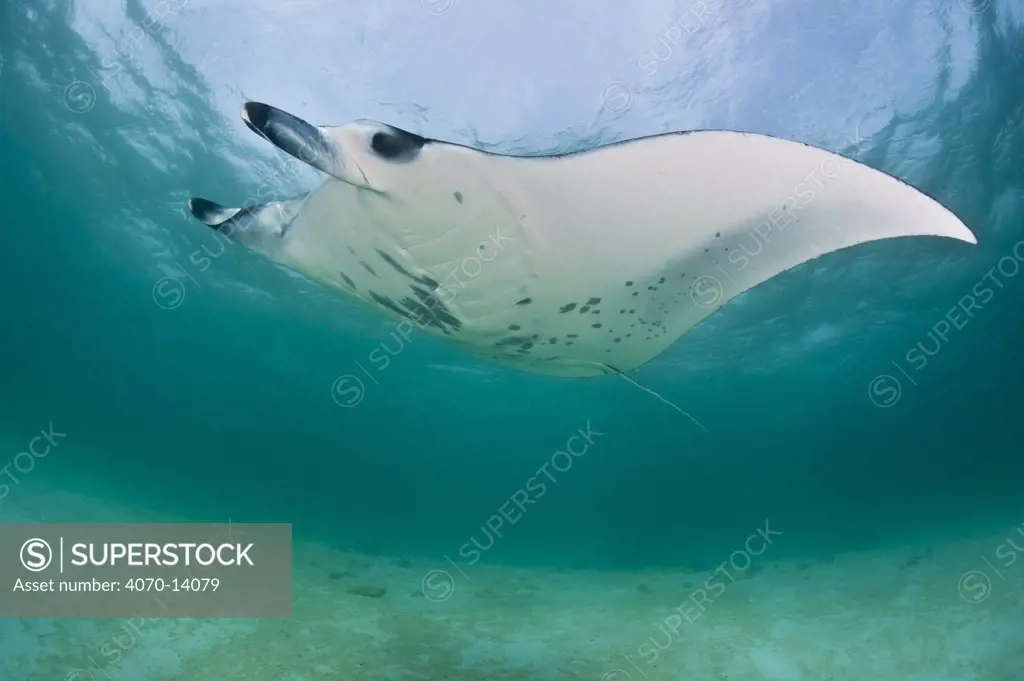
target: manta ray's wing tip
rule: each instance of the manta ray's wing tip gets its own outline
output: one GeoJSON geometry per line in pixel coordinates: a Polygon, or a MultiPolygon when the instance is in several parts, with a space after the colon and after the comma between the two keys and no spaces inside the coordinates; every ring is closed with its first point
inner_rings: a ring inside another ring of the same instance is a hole
{"type": "Polygon", "coordinates": [[[958,218],[956,218],[950,211],[950,216],[952,217],[951,224],[945,226],[945,228],[936,231],[936,235],[956,239],[974,245],[978,245],[978,239],[972,230],[958,218]]]}
{"type": "Polygon", "coordinates": [[[917,234],[930,235],[954,239],[974,245],[978,244],[977,236],[957,214],[937,200],[925,194],[919,192],[918,197],[924,197],[929,205],[917,212],[917,234]]]}

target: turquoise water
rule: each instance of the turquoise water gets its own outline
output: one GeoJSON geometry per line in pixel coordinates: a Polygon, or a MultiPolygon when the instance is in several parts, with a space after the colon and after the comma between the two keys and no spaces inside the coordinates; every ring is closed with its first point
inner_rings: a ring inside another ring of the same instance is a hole
{"type": "MultiPolygon", "coordinates": [[[[460,548],[477,541],[479,562],[599,570],[663,566],[709,567],[767,518],[788,535],[775,557],[828,555],[968,535],[990,519],[995,532],[1023,521],[1021,431],[1024,282],[1014,250],[1024,237],[1024,9],[1019,1],[709,2],[696,20],[691,3],[515,3],[189,2],[141,3],[11,1],[6,7],[0,71],[0,164],[2,168],[0,464],[49,424],[68,437],[9,488],[0,516],[57,486],[172,519],[293,522],[295,535],[373,554],[469,562],[460,548]],[[978,247],[946,240],[909,239],[857,247],[797,268],[741,296],[634,376],[695,416],[707,431],[619,378],[559,379],[500,369],[415,332],[383,370],[367,359],[385,341],[394,350],[393,323],[234,245],[223,249],[208,229],[185,216],[184,199],[197,194],[240,206],[265,182],[279,199],[315,185],[319,177],[245,130],[237,111],[246,99],[265,101],[325,124],[370,117],[433,137],[514,153],[563,152],[674,129],[723,128],[770,133],[835,150],[903,178],[943,202],[978,234],[978,247]],[[587,424],[596,434],[589,452],[547,481],[545,494],[495,540],[482,526],[587,424]],[[365,381],[358,405],[342,405],[332,385],[347,374],[365,381]],[[950,329],[943,317],[971,292],[982,306],[950,329]]],[[[45,521],[76,520],[60,508],[44,508],[45,521]]]]}

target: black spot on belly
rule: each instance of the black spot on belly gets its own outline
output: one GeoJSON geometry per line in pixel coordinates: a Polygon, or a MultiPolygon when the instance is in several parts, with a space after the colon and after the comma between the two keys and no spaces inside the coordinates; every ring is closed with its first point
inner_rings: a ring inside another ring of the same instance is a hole
{"type": "Polygon", "coordinates": [[[379,278],[379,277],[373,269],[366,263],[360,260],[360,264],[372,275],[379,278]]]}
{"type": "Polygon", "coordinates": [[[343,280],[351,289],[356,290],[356,286],[352,279],[348,277],[344,272],[338,272],[343,280]]]}
{"type": "Polygon", "coordinates": [[[601,328],[603,324],[599,323],[595,323],[591,325],[593,329],[594,328],[601,328]]]}
{"type": "Polygon", "coordinates": [[[524,298],[516,303],[516,305],[527,305],[532,303],[532,299],[530,298],[524,298]]]}
{"type": "Polygon", "coordinates": [[[527,343],[530,343],[535,340],[535,336],[527,336],[519,335],[517,336],[511,336],[502,339],[496,342],[496,346],[508,346],[517,345],[521,346],[527,343]]]}
{"type": "Polygon", "coordinates": [[[461,204],[463,203],[463,196],[461,192],[457,191],[453,193],[453,196],[458,203],[461,204]]]}
{"type": "Polygon", "coordinates": [[[585,305],[580,308],[579,313],[583,314],[589,311],[590,309],[589,305],[585,305]]]}
{"type": "Polygon", "coordinates": [[[567,313],[571,311],[576,308],[576,303],[570,303],[558,309],[560,313],[567,313]]]}
{"type": "Polygon", "coordinates": [[[510,330],[519,330],[522,328],[518,325],[516,324],[512,324],[508,326],[509,331],[510,330]]]}
{"type": "Polygon", "coordinates": [[[586,304],[589,305],[596,305],[600,303],[602,298],[598,297],[593,297],[588,300],[586,304]]]}

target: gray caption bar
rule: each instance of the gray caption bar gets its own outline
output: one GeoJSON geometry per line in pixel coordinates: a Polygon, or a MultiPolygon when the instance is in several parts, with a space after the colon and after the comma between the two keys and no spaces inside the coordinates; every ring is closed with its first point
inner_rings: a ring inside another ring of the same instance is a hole
{"type": "Polygon", "coordinates": [[[291,617],[292,595],[291,524],[152,523],[138,524],[73,523],[69,524],[0,524],[0,617],[23,618],[154,618],[173,617],[228,618],[291,617]]]}

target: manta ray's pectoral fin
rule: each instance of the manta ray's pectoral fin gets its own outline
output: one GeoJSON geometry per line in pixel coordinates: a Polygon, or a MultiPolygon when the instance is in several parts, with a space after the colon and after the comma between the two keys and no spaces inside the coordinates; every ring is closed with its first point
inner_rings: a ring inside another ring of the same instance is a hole
{"type": "Polygon", "coordinates": [[[298,214],[301,206],[306,197],[304,195],[294,199],[268,203],[242,208],[229,208],[203,198],[189,198],[188,203],[189,211],[200,221],[232,240],[260,253],[269,254],[278,246],[298,214]]]}
{"type": "Polygon", "coordinates": [[[247,127],[283,151],[317,169],[349,184],[363,188],[370,188],[365,176],[354,159],[344,153],[335,128],[315,126],[278,108],[258,102],[248,102],[242,107],[241,116],[247,127]]]}

